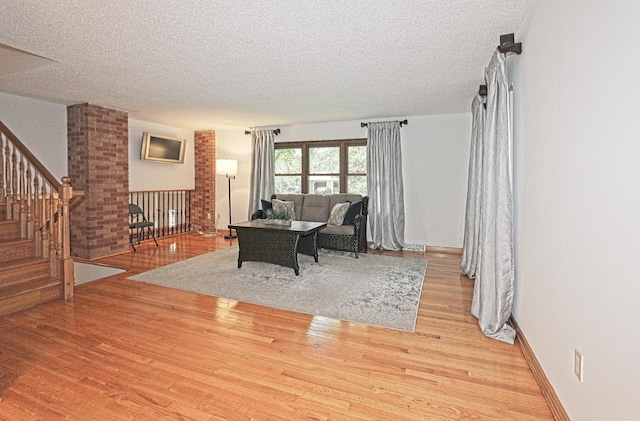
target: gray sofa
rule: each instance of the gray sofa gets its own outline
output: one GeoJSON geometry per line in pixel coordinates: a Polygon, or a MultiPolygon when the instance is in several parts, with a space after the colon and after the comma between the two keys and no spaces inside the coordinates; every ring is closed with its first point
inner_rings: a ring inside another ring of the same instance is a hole
{"type": "MultiPolygon", "coordinates": [[[[355,194],[340,193],[328,195],[310,194],[275,194],[270,198],[294,203],[295,219],[304,221],[327,222],[332,209],[338,203],[350,202],[354,203],[361,202],[360,210],[353,218],[353,224],[346,220],[344,225],[328,225],[319,231],[317,241],[318,247],[330,249],[354,252],[357,259],[359,251],[367,251],[366,233],[368,209],[368,197],[355,194]]],[[[264,218],[264,212],[260,210],[253,214],[253,218],[264,218]]],[[[358,210],[356,205],[354,211],[358,210]]]]}

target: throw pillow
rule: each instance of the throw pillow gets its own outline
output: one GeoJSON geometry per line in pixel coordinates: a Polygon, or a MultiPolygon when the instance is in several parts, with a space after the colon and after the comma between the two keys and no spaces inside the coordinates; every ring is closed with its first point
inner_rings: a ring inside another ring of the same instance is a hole
{"type": "Polygon", "coordinates": [[[286,214],[286,219],[291,220],[295,220],[295,208],[294,202],[288,201],[282,201],[275,198],[272,202],[272,208],[273,212],[277,215],[286,214]]]}
{"type": "Polygon", "coordinates": [[[262,210],[265,211],[272,209],[272,202],[267,200],[261,199],[262,210]]]}
{"type": "Polygon", "coordinates": [[[344,219],[343,224],[344,225],[354,225],[355,221],[355,217],[360,214],[361,214],[362,208],[362,201],[356,201],[358,202],[354,202],[350,203],[349,207],[344,219]]]}
{"type": "Polygon", "coordinates": [[[330,225],[342,225],[346,214],[349,208],[349,202],[339,203],[335,205],[331,211],[327,224],[330,225]]]}

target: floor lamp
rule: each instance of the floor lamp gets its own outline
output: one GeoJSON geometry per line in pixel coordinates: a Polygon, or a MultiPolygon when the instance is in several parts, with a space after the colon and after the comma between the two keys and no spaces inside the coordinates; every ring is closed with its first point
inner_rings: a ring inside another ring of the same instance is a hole
{"type": "MultiPolygon", "coordinates": [[[[237,167],[238,161],[229,159],[216,159],[216,175],[225,175],[228,180],[228,191],[229,213],[229,226],[232,222],[231,209],[231,179],[234,179],[237,174],[237,167]]],[[[224,237],[230,239],[236,238],[238,236],[233,234],[231,228],[229,228],[229,234],[224,237]]]]}

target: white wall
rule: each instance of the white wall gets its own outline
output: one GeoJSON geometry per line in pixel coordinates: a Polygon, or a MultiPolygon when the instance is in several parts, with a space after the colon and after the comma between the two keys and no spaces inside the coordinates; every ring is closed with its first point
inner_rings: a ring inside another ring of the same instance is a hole
{"type": "MultiPolygon", "coordinates": [[[[167,126],[133,119],[129,119],[129,176],[130,190],[148,190],[193,189],[195,185],[194,152],[194,131],[167,126]],[[142,135],[144,131],[170,136],[187,138],[187,145],[184,164],[164,164],[139,160],[142,135]]],[[[67,174],[67,119],[66,106],[8,94],[0,92],[0,119],[32,152],[58,180],[67,174]]]]}
{"type": "Polygon", "coordinates": [[[0,119],[54,176],[59,182],[62,177],[67,175],[67,121],[66,106],[8,94],[0,92],[0,119]]]}
{"type": "Polygon", "coordinates": [[[514,315],[570,417],[574,420],[637,420],[640,389],[640,285],[635,267],[640,258],[640,121],[638,103],[640,89],[640,1],[603,2],[599,0],[540,0],[535,3],[530,18],[516,38],[523,43],[523,55],[509,59],[515,99],[514,141],[515,159],[516,289],[514,315]],[[584,383],[580,383],[572,372],[575,347],[584,354],[584,383]]]}
{"type": "Polygon", "coordinates": [[[167,126],[129,118],[129,191],[160,190],[178,190],[195,188],[194,144],[194,131],[167,126]],[[184,160],[184,164],[164,163],[140,160],[140,156],[143,131],[161,135],[187,139],[184,160]]]}
{"type": "MultiPolygon", "coordinates": [[[[471,120],[470,112],[458,114],[409,117],[409,123],[402,127],[402,144],[405,197],[405,243],[449,247],[462,247],[471,120]]],[[[217,158],[239,159],[239,173],[237,179],[232,181],[232,210],[234,222],[247,220],[248,214],[251,156],[250,136],[245,136],[242,130],[225,130],[216,132],[216,148],[217,158]]],[[[276,138],[276,142],[366,138],[366,128],[361,128],[359,120],[342,122],[280,126],[281,134],[276,138]]],[[[217,181],[217,208],[223,222],[221,226],[226,227],[228,220],[228,204],[226,179],[219,175],[217,181]]],[[[393,120],[399,118],[387,118],[379,120],[393,120]]]]}
{"type": "MultiPolygon", "coordinates": [[[[462,248],[463,238],[471,129],[471,113],[457,114],[411,117],[408,125],[403,127],[403,167],[405,187],[406,216],[405,239],[406,243],[425,244],[429,246],[438,246],[462,248]]],[[[471,92],[470,103],[473,96],[471,92]]]]}
{"type": "MultiPolygon", "coordinates": [[[[238,160],[238,173],[235,179],[231,179],[231,198],[232,222],[241,222],[249,219],[249,199],[251,168],[251,137],[244,134],[242,129],[236,130],[226,130],[216,131],[216,159],[233,159],[238,160]]],[[[220,220],[217,227],[222,231],[226,230],[229,223],[229,190],[228,185],[229,180],[223,175],[216,175],[216,213],[220,215],[220,220]]]]}

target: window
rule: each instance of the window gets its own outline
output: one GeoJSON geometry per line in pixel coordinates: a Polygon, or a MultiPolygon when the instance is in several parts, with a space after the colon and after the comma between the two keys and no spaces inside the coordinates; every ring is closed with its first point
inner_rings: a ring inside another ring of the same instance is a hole
{"type": "Polygon", "coordinates": [[[275,150],[275,191],[278,193],[301,193],[302,179],[302,150],[300,147],[284,148],[278,148],[276,143],[275,150]]]}
{"type": "Polygon", "coordinates": [[[350,193],[367,194],[366,177],[366,139],[355,139],[351,140],[329,141],[294,142],[275,143],[275,183],[276,193],[314,193],[319,194],[350,193]]]}

